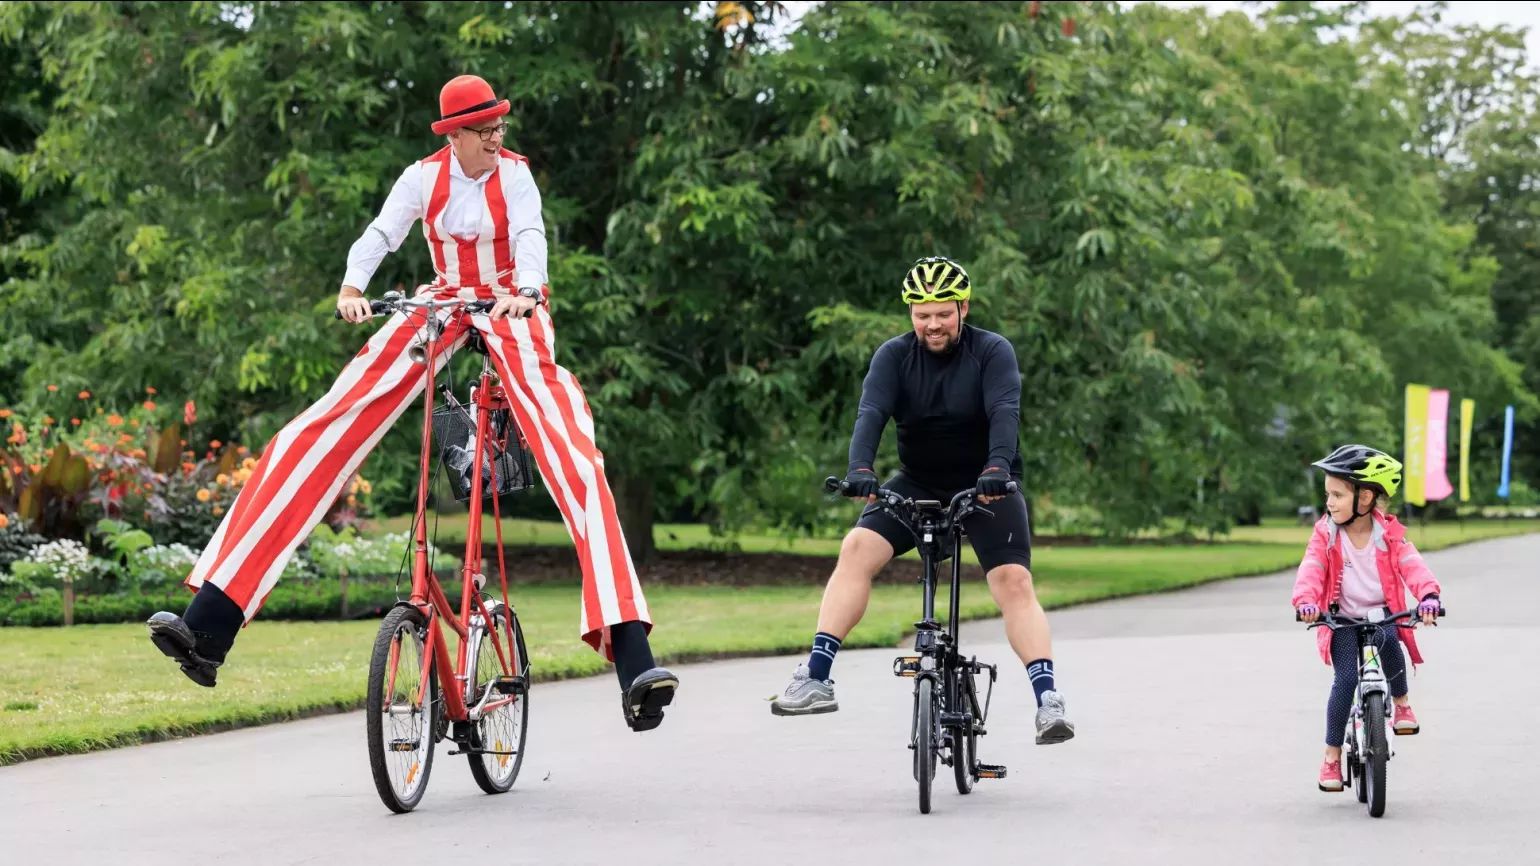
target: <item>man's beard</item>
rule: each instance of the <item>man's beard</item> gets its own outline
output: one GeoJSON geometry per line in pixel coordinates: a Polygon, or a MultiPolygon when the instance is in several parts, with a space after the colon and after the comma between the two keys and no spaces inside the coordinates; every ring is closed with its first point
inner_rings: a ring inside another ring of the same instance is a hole
{"type": "Polygon", "coordinates": [[[938,348],[931,343],[929,335],[922,341],[926,350],[934,354],[943,356],[951,354],[955,349],[960,339],[960,334],[942,335],[946,338],[944,344],[938,348]]]}

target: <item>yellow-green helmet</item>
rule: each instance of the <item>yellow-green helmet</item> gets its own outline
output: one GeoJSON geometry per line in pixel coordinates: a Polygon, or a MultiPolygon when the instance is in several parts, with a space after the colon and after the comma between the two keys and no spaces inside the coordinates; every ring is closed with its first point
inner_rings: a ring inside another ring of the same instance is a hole
{"type": "Polygon", "coordinates": [[[1389,497],[1393,497],[1402,481],[1403,465],[1389,454],[1361,445],[1345,445],[1334,450],[1331,455],[1312,464],[1328,474],[1370,489],[1389,497]]]}
{"type": "Polygon", "coordinates": [[[971,286],[967,272],[960,265],[946,257],[934,256],[918,259],[908,272],[903,282],[902,296],[905,303],[910,304],[944,301],[967,301],[971,296],[971,286]]]}

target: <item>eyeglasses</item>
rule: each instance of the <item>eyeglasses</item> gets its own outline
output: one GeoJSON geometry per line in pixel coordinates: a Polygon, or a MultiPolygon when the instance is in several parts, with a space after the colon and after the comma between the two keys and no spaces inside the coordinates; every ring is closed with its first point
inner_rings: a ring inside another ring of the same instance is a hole
{"type": "Polygon", "coordinates": [[[495,126],[481,129],[467,127],[461,128],[467,132],[478,133],[482,142],[489,141],[493,136],[504,137],[507,131],[507,122],[502,122],[495,126]]]}

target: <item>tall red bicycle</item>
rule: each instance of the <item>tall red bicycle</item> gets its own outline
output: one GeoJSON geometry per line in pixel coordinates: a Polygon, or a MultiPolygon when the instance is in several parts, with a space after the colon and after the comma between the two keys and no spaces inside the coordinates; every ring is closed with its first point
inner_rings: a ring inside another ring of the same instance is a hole
{"type": "Polygon", "coordinates": [[[526,747],[530,669],[525,639],[514,607],[510,604],[501,530],[501,498],[532,485],[527,444],[513,419],[510,404],[479,332],[456,317],[488,313],[494,301],[405,297],[393,291],[370,303],[374,316],[401,314],[420,324],[421,337],[408,353],[427,370],[409,599],[400,600],[382,619],[372,650],[366,704],[368,750],[373,781],[385,806],[398,813],[410,812],[421,802],[432,770],[436,743],[449,739],[455,748],[448,754],[467,756],[474,781],[489,795],[510,791],[518,776],[526,747]],[[458,607],[452,604],[431,568],[426,524],[430,481],[437,473],[434,456],[443,464],[456,499],[468,503],[466,542],[458,607]],[[445,344],[446,328],[453,321],[465,344],[482,355],[481,371],[464,404],[454,397],[451,375],[439,386],[434,375],[442,356],[452,356],[454,348],[445,344]],[[499,597],[488,591],[482,553],[483,499],[491,502],[496,530],[499,597]],[[435,409],[435,390],[442,390],[444,405],[435,409]],[[448,631],[457,638],[452,654],[448,631]]]}

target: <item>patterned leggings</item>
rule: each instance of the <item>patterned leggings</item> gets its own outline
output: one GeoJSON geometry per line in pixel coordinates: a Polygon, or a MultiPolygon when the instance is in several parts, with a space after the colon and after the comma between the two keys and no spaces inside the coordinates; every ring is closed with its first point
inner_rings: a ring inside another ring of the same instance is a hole
{"type": "MultiPolygon", "coordinates": [[[[1339,748],[1343,745],[1345,729],[1357,686],[1360,660],[1356,632],[1350,629],[1340,629],[1333,632],[1331,647],[1334,677],[1327,708],[1326,745],[1339,748]]],[[[1374,643],[1381,655],[1382,668],[1390,686],[1393,697],[1404,697],[1408,692],[1405,663],[1398,636],[1400,630],[1393,626],[1380,629],[1375,635],[1374,643]]]]}

